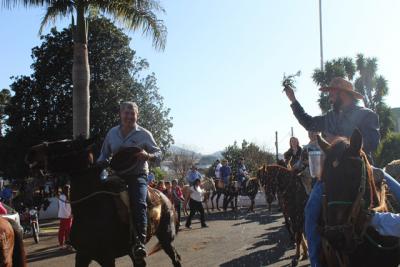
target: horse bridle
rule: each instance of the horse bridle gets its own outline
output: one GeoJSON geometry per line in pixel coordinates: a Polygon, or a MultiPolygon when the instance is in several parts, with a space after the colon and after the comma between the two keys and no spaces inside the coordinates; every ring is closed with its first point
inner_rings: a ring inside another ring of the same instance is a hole
{"type": "MultiPolygon", "coordinates": [[[[355,244],[350,252],[354,251],[357,247],[357,246],[363,242],[363,238],[366,233],[368,226],[368,220],[364,221],[360,229],[362,230],[358,233],[356,232],[355,227],[357,222],[357,218],[364,203],[363,197],[365,193],[367,180],[367,166],[365,160],[367,160],[361,156],[362,162],[362,173],[358,190],[357,196],[354,202],[348,201],[333,201],[327,202],[327,197],[326,192],[324,186],[323,203],[323,214],[322,212],[324,223],[323,232],[326,233],[331,232],[338,233],[342,233],[346,240],[346,244],[349,244],[353,239],[355,242],[355,244]],[[351,205],[351,211],[347,219],[346,223],[338,225],[333,226],[329,226],[327,220],[327,213],[328,207],[335,205],[351,205]]],[[[372,202],[371,198],[370,208],[371,208],[372,202]]]]}

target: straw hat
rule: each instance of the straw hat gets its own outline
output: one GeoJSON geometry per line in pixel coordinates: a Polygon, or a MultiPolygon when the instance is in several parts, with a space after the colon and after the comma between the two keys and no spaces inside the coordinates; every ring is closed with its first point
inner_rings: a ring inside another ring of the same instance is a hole
{"type": "Polygon", "coordinates": [[[359,93],[355,91],[353,86],[351,82],[348,81],[343,78],[339,77],[334,77],[329,84],[329,86],[320,88],[320,91],[324,92],[328,92],[332,90],[341,90],[349,93],[353,95],[354,98],[359,99],[363,99],[363,96],[359,93]]]}

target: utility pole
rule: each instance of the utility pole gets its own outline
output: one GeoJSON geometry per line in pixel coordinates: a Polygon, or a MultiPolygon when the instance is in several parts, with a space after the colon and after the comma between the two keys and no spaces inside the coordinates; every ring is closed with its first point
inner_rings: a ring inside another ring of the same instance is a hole
{"type": "Polygon", "coordinates": [[[278,163],[279,158],[278,153],[278,131],[276,131],[275,134],[275,140],[276,154],[276,160],[278,163]]]}
{"type": "Polygon", "coordinates": [[[295,136],[294,135],[293,127],[291,127],[291,137],[295,136]]]}
{"type": "Polygon", "coordinates": [[[323,45],[322,28],[322,14],[321,1],[323,0],[319,0],[319,18],[320,34],[320,53],[321,67],[321,71],[325,70],[324,69],[323,52],[323,45]]]}

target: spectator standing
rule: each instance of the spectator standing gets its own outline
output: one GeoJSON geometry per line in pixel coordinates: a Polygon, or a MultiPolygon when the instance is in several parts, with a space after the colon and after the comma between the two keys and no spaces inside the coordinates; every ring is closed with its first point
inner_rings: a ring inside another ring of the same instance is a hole
{"type": "Polygon", "coordinates": [[[58,235],[59,244],[61,248],[69,248],[69,246],[66,246],[66,242],[70,241],[69,240],[69,236],[72,224],[72,219],[71,206],[69,202],[70,201],[69,194],[69,187],[68,185],[64,185],[62,189],[62,191],[59,197],[58,203],[59,207],[58,212],[58,218],[60,219],[60,223],[58,235]]]}
{"type": "Polygon", "coordinates": [[[196,212],[200,212],[201,227],[203,228],[208,227],[206,223],[205,222],[205,217],[203,205],[202,206],[204,192],[200,185],[201,185],[201,183],[200,179],[196,179],[193,184],[194,185],[190,186],[189,191],[190,196],[191,197],[186,197],[187,200],[189,198],[189,203],[190,213],[186,221],[186,228],[191,229],[191,223],[192,219],[196,212]]]}
{"type": "Polygon", "coordinates": [[[173,204],[174,206],[177,214],[178,224],[181,225],[180,220],[181,222],[181,212],[182,204],[184,201],[183,194],[181,189],[176,178],[172,182],[172,186],[173,204]]]}

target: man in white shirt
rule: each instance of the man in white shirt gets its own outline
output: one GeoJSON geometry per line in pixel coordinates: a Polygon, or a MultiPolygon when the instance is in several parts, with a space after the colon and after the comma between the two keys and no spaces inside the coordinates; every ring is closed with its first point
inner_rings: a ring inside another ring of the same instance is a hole
{"type": "Polygon", "coordinates": [[[216,162],[215,172],[215,176],[217,180],[221,179],[220,169],[222,166],[222,165],[219,159],[217,159],[216,162]]]}

